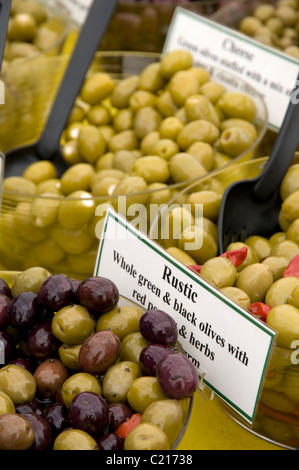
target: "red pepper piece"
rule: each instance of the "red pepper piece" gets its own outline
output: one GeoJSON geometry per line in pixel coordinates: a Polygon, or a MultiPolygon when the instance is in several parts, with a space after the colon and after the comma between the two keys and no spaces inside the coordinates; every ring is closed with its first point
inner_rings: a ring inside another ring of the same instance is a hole
{"type": "Polygon", "coordinates": [[[299,279],[299,255],[298,255],[294,257],[294,258],[290,263],[288,267],[285,271],[283,275],[283,277],[298,277],[299,279]]]}
{"type": "Polygon", "coordinates": [[[140,413],[136,413],[127,421],[123,423],[119,426],[115,432],[115,434],[120,436],[121,438],[125,439],[133,429],[139,425],[141,420],[142,415],[140,413]]]}
{"type": "Polygon", "coordinates": [[[254,315],[261,317],[265,319],[267,318],[267,316],[272,308],[273,307],[271,307],[267,305],[262,302],[259,302],[251,304],[250,308],[250,312],[254,315]]]}
{"type": "Polygon", "coordinates": [[[195,271],[199,274],[200,274],[202,267],[202,265],[193,265],[189,266],[189,268],[195,271]]]}
{"type": "Polygon", "coordinates": [[[230,260],[234,265],[236,267],[240,266],[245,260],[247,256],[248,252],[248,247],[245,246],[240,249],[230,251],[223,254],[219,257],[224,257],[230,260]]]}

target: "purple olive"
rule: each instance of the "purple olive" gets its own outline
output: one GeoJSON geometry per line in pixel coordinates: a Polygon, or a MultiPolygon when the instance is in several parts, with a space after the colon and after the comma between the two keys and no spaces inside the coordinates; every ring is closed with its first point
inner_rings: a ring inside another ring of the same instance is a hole
{"type": "Polygon", "coordinates": [[[105,400],[94,392],[82,392],[74,397],[69,407],[69,411],[68,416],[70,425],[77,429],[84,431],[90,434],[98,433],[108,426],[109,420],[109,409],[105,400]]]}
{"type": "Polygon", "coordinates": [[[39,360],[45,360],[55,356],[59,346],[59,343],[55,337],[52,331],[52,324],[51,320],[47,320],[37,325],[33,329],[29,334],[27,340],[27,344],[28,350],[30,354],[34,359],[39,360]]]}
{"type": "Polygon", "coordinates": [[[160,361],[157,367],[157,376],[160,386],[166,395],[170,398],[179,399],[191,397],[196,391],[199,382],[198,373],[194,365],[187,357],[180,353],[170,354],[163,357],[160,361]]]}
{"type": "MultiPolygon", "coordinates": [[[[5,364],[9,363],[14,357],[16,350],[16,343],[14,337],[9,333],[5,330],[1,330],[0,333],[0,345],[1,347],[0,352],[2,352],[3,354],[3,346],[4,344],[4,358],[5,364]]],[[[4,363],[2,365],[0,361],[0,367],[3,367],[4,363]]],[[[2,355],[1,353],[0,358],[1,360],[2,355]]]]}
{"type": "Polygon", "coordinates": [[[31,412],[27,412],[22,414],[23,417],[27,419],[30,423],[33,429],[34,433],[34,440],[33,444],[30,448],[30,450],[49,450],[52,445],[53,437],[51,429],[49,425],[45,419],[41,416],[35,413],[31,412]]]}
{"type": "Polygon", "coordinates": [[[3,294],[0,294],[0,329],[3,329],[7,327],[8,325],[7,313],[8,307],[11,302],[11,298],[3,294]]]}
{"type": "Polygon", "coordinates": [[[38,415],[43,416],[43,411],[39,405],[36,399],[34,398],[32,401],[19,404],[15,405],[15,409],[16,413],[20,414],[29,413],[34,413],[38,415]]]}
{"type": "Polygon", "coordinates": [[[44,281],[39,290],[38,295],[39,302],[46,308],[54,312],[59,310],[64,307],[71,304],[73,300],[73,287],[72,283],[68,277],[62,274],[50,275],[45,281],[44,281]]]}
{"type": "Polygon", "coordinates": [[[95,314],[101,314],[113,309],[117,304],[119,300],[119,293],[118,289],[114,283],[110,280],[99,276],[95,276],[87,279],[80,283],[77,289],[77,297],[81,305],[82,305],[95,314]]]}
{"type": "Polygon", "coordinates": [[[9,305],[7,311],[7,318],[9,325],[18,330],[25,330],[29,331],[39,320],[43,314],[43,310],[40,305],[36,294],[32,292],[28,291],[29,292],[24,292],[15,297],[9,305]]]}
{"type": "Polygon", "coordinates": [[[54,436],[56,436],[68,427],[69,423],[68,418],[68,411],[66,407],[63,403],[54,403],[46,410],[44,416],[51,429],[54,436]]]}
{"type": "Polygon", "coordinates": [[[156,377],[156,372],[157,366],[161,359],[166,355],[170,354],[174,354],[174,351],[167,346],[162,344],[150,344],[144,348],[141,353],[139,359],[142,371],[144,375],[156,377]]]}
{"type": "Polygon", "coordinates": [[[149,310],[141,317],[140,322],[140,332],[145,339],[151,343],[155,343],[167,345],[173,345],[177,341],[178,337],[178,329],[176,323],[172,317],[168,314],[163,311],[159,310],[149,310]]]}
{"type": "Polygon", "coordinates": [[[9,286],[5,280],[1,278],[0,279],[0,294],[3,295],[4,295],[10,298],[12,297],[11,290],[9,286]]]}
{"type": "Polygon", "coordinates": [[[115,434],[108,434],[99,438],[97,441],[98,446],[99,450],[105,450],[110,451],[114,450],[116,451],[120,451],[124,449],[124,439],[123,439],[119,436],[115,434]]]}
{"type": "Polygon", "coordinates": [[[131,409],[125,404],[119,403],[113,403],[108,405],[109,409],[109,429],[112,433],[116,431],[121,424],[127,421],[132,417],[133,413],[131,409]]]}
{"type": "Polygon", "coordinates": [[[18,366],[22,367],[27,370],[31,373],[32,373],[32,368],[31,363],[26,359],[21,357],[17,357],[19,358],[16,358],[9,362],[12,364],[18,365],[18,366]]]}

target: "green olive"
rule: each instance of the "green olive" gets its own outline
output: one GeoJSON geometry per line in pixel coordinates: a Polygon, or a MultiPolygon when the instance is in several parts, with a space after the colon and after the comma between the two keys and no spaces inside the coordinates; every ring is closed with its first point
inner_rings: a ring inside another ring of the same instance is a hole
{"type": "Polygon", "coordinates": [[[254,120],[257,112],[257,108],[255,102],[249,97],[241,93],[230,91],[232,92],[227,92],[222,95],[218,102],[218,105],[221,111],[229,118],[235,118],[244,119],[250,122],[254,120]]]}
{"type": "Polygon", "coordinates": [[[284,201],[293,193],[299,189],[298,179],[299,175],[299,164],[295,164],[290,167],[287,171],[284,177],[280,187],[280,192],[282,200],[284,201]]]}
{"type": "Polygon", "coordinates": [[[81,90],[81,96],[82,100],[88,103],[92,104],[96,104],[100,102],[108,96],[114,89],[115,85],[114,81],[109,74],[102,72],[97,72],[87,77],[83,86],[81,90]]]}
{"type": "Polygon", "coordinates": [[[27,179],[31,181],[37,185],[40,183],[50,179],[54,179],[57,178],[57,172],[56,168],[52,162],[48,161],[38,161],[28,166],[24,172],[22,176],[27,179]]]}
{"type": "Polygon", "coordinates": [[[36,390],[36,383],[34,378],[32,374],[28,371],[22,367],[14,364],[10,364],[5,366],[0,369],[0,390],[9,396],[15,405],[25,402],[30,401],[34,398],[36,390]]]}
{"type": "Polygon", "coordinates": [[[227,251],[231,251],[241,249],[245,247],[248,249],[246,258],[244,262],[237,268],[238,272],[240,272],[247,267],[253,264],[259,263],[258,262],[258,258],[256,254],[252,248],[241,242],[235,242],[233,243],[232,243],[228,246],[227,251]]]}
{"type": "Polygon", "coordinates": [[[75,371],[80,369],[81,368],[79,360],[79,355],[82,344],[76,345],[74,346],[66,344],[62,344],[59,348],[58,352],[61,362],[68,368],[75,371]]]}
{"type": "Polygon", "coordinates": [[[76,191],[89,191],[91,186],[91,182],[93,177],[95,173],[93,166],[89,163],[78,163],[65,171],[60,180],[61,184],[61,190],[65,197],[76,191]]]}
{"type": "MultiPolygon", "coordinates": [[[[297,408],[297,404],[282,394],[274,390],[264,390],[261,397],[261,402],[272,409],[286,413],[293,413],[297,408]]],[[[284,380],[284,384],[286,383],[288,374],[286,374],[284,380]]]]}
{"type": "Polygon", "coordinates": [[[54,336],[63,343],[66,343],[70,345],[75,345],[82,344],[93,332],[97,323],[94,318],[86,308],[80,305],[71,305],[61,308],[55,315],[52,320],[52,329],[54,336]]]}
{"type": "Polygon", "coordinates": [[[257,263],[248,266],[239,273],[235,286],[239,288],[247,293],[250,299],[251,303],[259,302],[263,302],[267,293],[269,289],[273,283],[273,276],[271,271],[268,266],[257,263]]]}
{"type": "Polygon", "coordinates": [[[107,145],[105,140],[100,132],[98,127],[91,125],[85,125],[81,127],[78,139],[78,150],[84,161],[91,164],[95,163],[97,159],[105,153],[107,145]]]}
{"type": "Polygon", "coordinates": [[[285,278],[282,278],[273,283],[270,287],[266,295],[265,300],[268,306],[274,307],[280,305],[286,304],[289,298],[292,294],[295,288],[299,286],[299,279],[295,277],[289,277],[285,278]]]}
{"type": "Polygon", "coordinates": [[[266,265],[271,269],[273,276],[273,281],[275,282],[284,276],[283,275],[289,264],[289,259],[281,256],[271,256],[269,257],[268,257],[262,261],[262,264],[266,265]]]}
{"type": "Polygon", "coordinates": [[[203,205],[203,216],[208,219],[215,222],[218,218],[222,197],[219,193],[209,190],[201,191],[192,193],[188,198],[187,203],[191,205],[193,210],[196,205],[203,205]]]}
{"type": "Polygon", "coordinates": [[[223,287],[225,288],[221,288],[221,292],[227,297],[231,300],[245,309],[248,310],[250,309],[250,303],[251,305],[250,299],[247,293],[242,290],[235,287],[223,287]]]}
{"type": "Polygon", "coordinates": [[[13,402],[11,398],[5,393],[1,391],[0,392],[0,415],[6,414],[9,413],[14,413],[15,411],[15,407],[13,402]]]}
{"type": "Polygon", "coordinates": [[[82,450],[86,451],[95,450],[99,450],[97,443],[91,435],[84,431],[77,429],[67,429],[59,434],[55,439],[53,446],[53,450],[56,451],[62,450],[65,451],[76,450],[74,451],[82,450]]]}
{"type": "Polygon", "coordinates": [[[188,123],[184,127],[180,133],[178,134],[177,141],[178,144],[182,150],[182,151],[186,151],[192,144],[199,141],[211,144],[214,144],[219,137],[220,133],[219,129],[213,124],[206,120],[200,119],[188,123]]]}
{"type": "Polygon", "coordinates": [[[155,156],[146,156],[135,160],[131,167],[131,172],[136,175],[141,177],[149,184],[157,182],[164,183],[168,181],[170,176],[170,172],[167,163],[163,157],[153,155],[155,156]]]}
{"type": "Polygon", "coordinates": [[[162,430],[166,435],[171,446],[174,444],[182,428],[183,424],[183,414],[181,406],[178,400],[163,400],[161,401],[157,401],[151,404],[144,412],[142,416],[141,423],[150,423],[156,426],[162,430]]]}
{"type": "Polygon", "coordinates": [[[291,305],[286,304],[282,305],[278,305],[271,309],[267,317],[267,324],[271,327],[278,332],[277,343],[280,346],[285,347],[290,349],[293,342],[299,340],[299,310],[295,307],[291,305]]]}
{"type": "Polygon", "coordinates": [[[199,94],[200,95],[195,95],[189,96],[186,100],[184,105],[186,113],[187,118],[189,122],[202,119],[210,122],[219,128],[220,123],[220,119],[218,114],[215,108],[209,100],[203,95],[199,94]]]}
{"type": "Polygon", "coordinates": [[[29,291],[33,292],[37,294],[39,292],[40,288],[43,283],[51,274],[49,271],[44,268],[40,267],[34,267],[26,270],[17,275],[12,284],[11,289],[12,296],[16,297],[23,292],[29,291]]]}
{"type": "Polygon", "coordinates": [[[297,409],[298,409],[299,398],[298,394],[299,380],[299,375],[297,371],[293,370],[289,370],[285,373],[282,388],[285,395],[288,399],[292,401],[293,409],[288,412],[293,412],[297,409]]]}
{"type": "Polygon", "coordinates": [[[85,391],[89,391],[98,394],[100,397],[102,394],[102,388],[99,382],[95,376],[91,374],[82,372],[79,372],[74,374],[67,379],[62,386],[61,391],[62,400],[66,407],[70,407],[69,406],[74,397],[80,393],[85,391]]]}
{"type": "Polygon", "coordinates": [[[193,58],[192,54],[188,51],[180,50],[176,50],[169,53],[162,57],[161,62],[161,72],[167,79],[171,78],[174,74],[180,70],[187,70],[191,68],[193,64],[193,58]]]}
{"type": "Polygon", "coordinates": [[[103,395],[108,403],[127,403],[127,396],[131,386],[134,380],[141,376],[141,372],[140,367],[136,363],[128,361],[123,361],[111,367],[106,373],[102,383],[103,395]]]}
{"type": "Polygon", "coordinates": [[[225,287],[233,287],[235,283],[237,276],[237,271],[235,267],[231,261],[226,258],[220,257],[215,257],[217,258],[212,258],[204,263],[201,270],[201,276],[213,284],[218,288],[221,289],[225,287]]]}
{"type": "Polygon", "coordinates": [[[200,227],[191,226],[183,232],[178,244],[179,248],[187,252],[199,265],[203,264],[211,258],[217,257],[218,246],[214,238],[207,232],[200,227]]]}
{"type": "Polygon", "coordinates": [[[138,332],[140,320],[144,312],[143,309],[136,306],[119,306],[121,307],[116,307],[110,311],[101,315],[97,321],[96,326],[96,331],[104,330],[108,329],[112,331],[122,340],[131,333],[138,332]]]}
{"type": "Polygon", "coordinates": [[[134,380],[131,385],[127,395],[127,400],[130,405],[136,412],[143,413],[149,405],[159,400],[163,400],[168,398],[162,390],[156,377],[141,377],[134,380]]]}
{"type": "Polygon", "coordinates": [[[141,451],[150,450],[170,450],[170,445],[166,435],[160,428],[150,423],[141,423],[131,431],[125,440],[124,447],[125,450],[143,450],[141,451]]]}
{"type": "Polygon", "coordinates": [[[253,249],[257,255],[259,262],[270,256],[271,250],[271,245],[269,241],[265,238],[260,236],[251,236],[245,240],[246,245],[250,246],[253,249]]]}
{"type": "Polygon", "coordinates": [[[77,230],[81,228],[87,223],[89,223],[95,214],[95,202],[90,193],[85,191],[80,190],[72,193],[67,196],[60,204],[58,211],[57,217],[60,224],[64,229],[69,230],[77,230]]]}
{"type": "Polygon", "coordinates": [[[181,152],[174,155],[170,158],[169,165],[169,169],[172,180],[176,183],[183,183],[189,180],[202,177],[207,174],[207,172],[203,165],[194,157],[190,154],[181,152]]]}
{"type": "Polygon", "coordinates": [[[148,344],[148,343],[143,337],[140,332],[135,332],[129,334],[123,338],[120,353],[120,357],[122,361],[129,361],[134,363],[139,364],[139,360],[141,352],[148,344]]]}

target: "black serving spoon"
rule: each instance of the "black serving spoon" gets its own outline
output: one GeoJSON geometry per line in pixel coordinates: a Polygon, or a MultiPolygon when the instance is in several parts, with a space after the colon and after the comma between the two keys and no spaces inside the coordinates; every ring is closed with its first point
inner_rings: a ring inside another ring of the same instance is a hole
{"type": "Polygon", "coordinates": [[[90,8],[64,75],[41,136],[38,141],[31,144],[13,149],[6,152],[4,174],[5,177],[14,176],[21,176],[28,165],[41,160],[48,160],[54,163],[59,177],[69,168],[60,151],[60,139],[63,131],[73,107],[75,101],[80,91],[99,44],[105,32],[117,4],[117,0],[94,0],[90,8]]]}
{"type": "Polygon", "coordinates": [[[11,5],[11,0],[3,0],[1,1],[0,2],[0,74],[1,72],[3,59],[6,42],[7,32],[9,19],[10,15],[11,5]]]}
{"type": "Polygon", "coordinates": [[[231,242],[244,242],[249,236],[256,235],[268,238],[281,229],[279,225],[279,213],[281,208],[280,185],[293,159],[299,143],[299,104],[297,99],[299,78],[298,76],[296,93],[293,93],[282,125],[270,156],[260,175],[254,179],[238,181],[229,186],[223,195],[218,222],[218,241],[220,254],[224,253],[231,242]]]}

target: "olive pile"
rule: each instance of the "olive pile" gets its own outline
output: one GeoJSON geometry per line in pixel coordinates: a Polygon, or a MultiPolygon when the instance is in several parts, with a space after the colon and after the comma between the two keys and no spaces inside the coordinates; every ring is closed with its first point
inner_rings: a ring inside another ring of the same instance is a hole
{"type": "Polygon", "coordinates": [[[63,36],[65,26],[59,17],[55,17],[41,3],[33,0],[12,0],[9,24],[8,25],[7,37],[4,55],[4,61],[10,62],[17,59],[25,59],[36,55],[41,52],[46,52],[57,45],[63,36]]]}
{"type": "Polygon", "coordinates": [[[168,450],[174,445],[185,424],[191,397],[197,389],[198,377],[195,367],[180,351],[177,345],[178,333],[176,324],[171,316],[162,311],[152,310],[145,312],[136,305],[118,306],[119,293],[115,284],[106,278],[92,277],[80,282],[63,275],[52,275],[43,268],[36,267],[19,274],[10,287],[4,279],[0,279],[0,341],[4,346],[5,364],[0,370],[0,450],[168,450]]]}
{"type": "MultiPolygon", "coordinates": [[[[145,67],[140,74],[122,78],[118,82],[107,72],[93,70],[87,76],[75,105],[62,139],[62,150],[65,158],[70,165],[85,162],[94,166],[97,171],[111,169],[122,171],[126,176],[143,178],[143,187],[137,188],[140,192],[147,190],[149,185],[181,183],[203,175],[211,170],[231,161],[251,148],[257,139],[259,131],[256,119],[258,114],[257,106],[253,99],[244,93],[238,92],[229,92],[223,84],[213,81],[207,70],[196,66],[191,52],[181,50],[167,53],[160,60],[145,67]]],[[[107,193],[103,187],[100,195],[120,194],[123,189],[116,180],[105,186],[107,193]]]]}
{"type": "Polygon", "coordinates": [[[214,285],[226,296],[265,322],[277,332],[277,342],[266,378],[254,430],[282,444],[297,447],[299,443],[299,422],[298,418],[299,400],[298,350],[299,332],[299,165],[295,159],[284,178],[280,188],[282,202],[279,218],[281,231],[272,235],[270,239],[259,236],[251,236],[243,242],[237,241],[229,245],[225,256],[218,256],[217,220],[224,187],[224,175],[217,176],[202,184],[203,187],[185,194],[182,200],[190,205],[174,209],[170,214],[171,226],[176,227],[181,236],[176,239],[171,235],[170,240],[162,240],[165,249],[185,265],[193,267],[204,278],[214,285]],[[203,219],[193,217],[192,224],[181,233],[180,228],[184,217],[190,221],[190,214],[187,207],[193,208],[195,204],[203,204],[203,219]],[[189,250],[186,244],[197,240],[199,245],[189,250]]]}
{"type": "Polygon", "coordinates": [[[261,2],[260,5],[253,9],[252,15],[246,16],[241,22],[239,26],[240,31],[260,42],[267,45],[278,49],[298,59],[299,57],[298,37],[299,29],[299,4],[297,0],[279,0],[278,2],[266,3],[261,2]]]}
{"type": "Polygon", "coordinates": [[[131,76],[116,82],[107,72],[92,73],[87,77],[82,89],[80,99],[75,106],[69,124],[64,133],[63,153],[71,167],[59,179],[54,165],[47,161],[38,162],[28,167],[22,176],[12,176],[3,181],[3,201],[0,219],[0,257],[7,269],[22,271],[39,264],[54,273],[63,273],[82,279],[91,275],[95,264],[99,238],[96,234],[96,227],[103,217],[103,213],[96,216],[96,208],[101,204],[110,204],[119,212],[119,196],[126,197],[125,209],[134,204],[143,204],[150,215],[151,205],[167,203],[175,192],[174,184],[185,184],[188,180],[201,177],[217,167],[230,162],[251,146],[257,140],[258,130],[255,125],[256,104],[249,96],[236,92],[228,92],[220,85],[211,80],[206,70],[193,66],[193,56],[187,51],[174,51],[164,56],[160,62],[151,63],[139,76],[131,76]]]}

